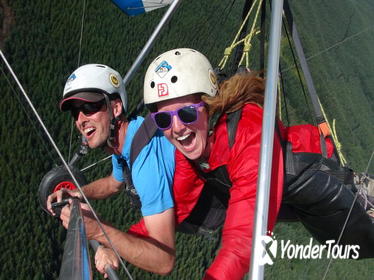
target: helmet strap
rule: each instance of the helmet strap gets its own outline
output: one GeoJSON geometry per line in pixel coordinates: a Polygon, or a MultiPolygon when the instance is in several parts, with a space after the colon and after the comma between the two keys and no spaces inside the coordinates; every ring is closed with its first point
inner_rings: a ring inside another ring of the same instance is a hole
{"type": "Polygon", "coordinates": [[[116,131],[118,127],[118,125],[117,125],[120,118],[118,117],[114,118],[112,118],[110,125],[110,134],[107,140],[107,143],[108,147],[113,148],[117,148],[118,144],[116,141],[116,131]]]}
{"type": "Polygon", "coordinates": [[[213,115],[209,117],[208,122],[208,129],[209,137],[212,134],[215,127],[218,121],[222,114],[222,112],[218,112],[218,111],[213,114],[213,115]]]}
{"type": "Polygon", "coordinates": [[[112,149],[117,147],[115,139],[116,139],[116,135],[117,125],[119,118],[120,117],[114,117],[112,110],[111,104],[107,94],[104,94],[104,96],[110,120],[110,129],[109,136],[106,142],[107,142],[107,146],[112,149]]]}

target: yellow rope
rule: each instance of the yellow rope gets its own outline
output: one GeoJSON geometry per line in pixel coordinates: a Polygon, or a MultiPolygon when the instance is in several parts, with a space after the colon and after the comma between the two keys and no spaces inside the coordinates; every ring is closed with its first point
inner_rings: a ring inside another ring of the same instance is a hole
{"type": "MultiPolygon", "coordinates": [[[[262,0],[255,0],[249,11],[246,16],[241,25],[230,46],[225,49],[223,57],[218,65],[218,66],[221,70],[225,67],[229,57],[235,47],[244,42],[245,45],[245,39],[246,39],[248,35],[244,38],[241,40],[237,42],[239,36],[243,28],[254,8],[257,2],[259,2],[258,10],[256,14],[256,20],[259,9],[260,11],[262,0]]],[[[252,35],[250,40],[249,41],[249,45],[253,35],[253,34],[252,35]]],[[[256,33],[254,31],[249,34],[254,33],[256,33]]],[[[253,31],[254,29],[253,25],[252,27],[253,31]]],[[[246,46],[243,47],[246,48],[246,46]]]]}
{"type": "Polygon", "coordinates": [[[333,139],[334,142],[337,150],[338,155],[342,165],[345,166],[347,163],[347,161],[342,152],[342,145],[340,141],[338,139],[336,131],[336,119],[333,119],[333,128],[331,132],[333,139]]]}
{"type": "Polygon", "coordinates": [[[282,120],[282,96],[281,92],[282,92],[281,88],[280,79],[278,79],[278,83],[277,87],[278,95],[277,93],[278,99],[278,117],[281,122],[282,120]]]}
{"type": "Polygon", "coordinates": [[[242,65],[244,58],[246,59],[246,65],[245,65],[248,69],[249,65],[249,52],[252,46],[251,42],[255,34],[256,35],[261,32],[260,31],[255,29],[256,24],[258,19],[259,13],[261,9],[262,0],[260,0],[259,3],[254,20],[253,21],[250,32],[249,33],[244,39],[244,47],[242,56],[238,66],[242,65]]]}
{"type": "MultiPolygon", "coordinates": [[[[246,68],[249,68],[249,53],[252,47],[251,42],[254,36],[260,33],[260,31],[255,29],[255,28],[261,8],[262,0],[255,0],[255,1],[246,16],[241,25],[230,46],[225,49],[223,57],[218,65],[221,70],[225,67],[229,57],[235,47],[242,43],[244,44],[242,56],[238,65],[238,67],[243,64],[244,59],[246,68]],[[237,41],[240,34],[244,26],[252,12],[256,4],[258,4],[257,10],[252,24],[250,32],[241,40],[237,41]]],[[[342,152],[342,145],[339,140],[337,136],[336,129],[336,121],[337,120],[333,119],[333,126],[332,130],[322,105],[318,99],[320,104],[322,112],[326,121],[326,123],[331,133],[332,138],[336,148],[338,156],[342,165],[345,166],[347,162],[342,152]]],[[[278,114],[280,119],[282,118],[281,109],[281,98],[279,80],[278,83],[278,107],[279,111],[278,114]]]]}
{"type": "Polygon", "coordinates": [[[346,158],[345,157],[342,152],[342,145],[337,136],[336,129],[336,121],[337,120],[333,119],[333,128],[331,129],[328,119],[326,115],[323,107],[319,100],[318,100],[323,114],[327,124],[330,130],[332,138],[336,148],[338,156],[342,165],[345,166],[347,162],[346,158]]]}
{"type": "Polygon", "coordinates": [[[248,69],[249,65],[249,53],[252,47],[252,46],[251,42],[255,34],[256,35],[260,33],[260,31],[258,30],[252,30],[242,41],[241,39],[240,43],[243,42],[244,46],[242,56],[238,65],[239,66],[243,64],[243,60],[245,59],[245,65],[248,69]]]}

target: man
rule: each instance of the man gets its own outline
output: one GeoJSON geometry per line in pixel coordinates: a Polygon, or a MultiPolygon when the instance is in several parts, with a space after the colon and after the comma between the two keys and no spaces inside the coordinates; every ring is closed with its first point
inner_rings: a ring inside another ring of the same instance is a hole
{"type": "MultiPolygon", "coordinates": [[[[70,111],[75,121],[76,126],[80,133],[85,137],[90,148],[103,148],[106,152],[113,154],[112,159],[113,170],[112,174],[82,187],[85,196],[90,199],[103,199],[120,191],[123,187],[124,178],[123,169],[130,166],[133,181],[136,191],[140,197],[141,207],[147,237],[127,233],[115,228],[107,222],[102,222],[103,227],[119,254],[129,262],[143,269],[160,274],[167,274],[172,270],[175,260],[174,205],[171,191],[171,187],[174,171],[174,148],[165,138],[161,132],[156,132],[145,147],[140,151],[132,165],[130,161],[130,150],[134,136],[143,122],[143,117],[137,117],[129,121],[125,117],[127,106],[127,99],[122,79],[118,72],[105,65],[95,64],[90,64],[79,67],[71,74],[66,82],[60,107],[61,111],[70,111]],[[161,158],[166,160],[157,160],[161,158]]],[[[87,237],[98,241],[107,248],[111,248],[103,233],[89,211],[83,211],[86,229],[87,237]]],[[[50,195],[47,200],[47,206],[50,212],[54,214],[51,205],[53,201],[60,201],[66,195],[77,197],[81,197],[80,192],[63,189],[50,195]]],[[[101,247],[96,254],[96,266],[100,272],[104,274],[105,264],[102,255],[108,254],[113,256],[113,252],[109,249],[104,253],[101,247]]],[[[66,206],[61,213],[61,217],[64,227],[68,226],[70,211],[70,206],[66,206]]],[[[112,257],[111,265],[117,267],[116,259],[112,257]]],[[[83,204],[82,209],[89,209],[83,204]]]]}

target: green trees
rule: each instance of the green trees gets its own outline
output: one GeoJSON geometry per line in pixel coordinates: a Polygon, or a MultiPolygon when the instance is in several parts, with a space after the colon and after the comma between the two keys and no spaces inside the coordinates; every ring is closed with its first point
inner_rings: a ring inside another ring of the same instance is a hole
{"type": "MultiPolygon", "coordinates": [[[[165,9],[132,18],[127,17],[108,1],[87,1],[82,44],[80,46],[80,28],[83,6],[82,1],[26,1],[15,0],[9,1],[16,17],[16,22],[4,48],[4,52],[45,123],[64,155],[68,155],[71,120],[68,114],[59,113],[58,105],[66,77],[78,66],[78,55],[81,50],[80,64],[91,63],[105,63],[117,69],[124,75],[129,68],[163,14],[165,9]]],[[[57,279],[60,265],[65,234],[59,223],[41,211],[37,199],[38,184],[45,173],[60,162],[12,79],[2,63],[0,115],[0,240],[1,262],[0,279],[57,279]]],[[[330,119],[336,118],[339,137],[343,144],[343,150],[353,167],[363,170],[373,148],[374,136],[373,88],[374,84],[374,49],[373,28],[355,35],[371,25],[374,6],[371,0],[361,0],[359,4],[352,1],[320,1],[292,0],[291,5],[320,98],[330,119]]],[[[183,2],[128,87],[130,112],[136,105],[142,96],[143,74],[148,63],[158,54],[169,49],[179,47],[193,47],[205,53],[216,65],[223,55],[224,48],[230,43],[239,26],[243,1],[235,1],[234,5],[220,1],[189,0],[183,2]]],[[[178,234],[177,254],[178,258],[175,270],[167,279],[200,279],[215,255],[219,243],[201,237],[178,234]]],[[[286,96],[291,123],[310,122],[311,118],[295,74],[289,51],[282,51],[282,69],[291,68],[284,73],[286,82],[286,96]]],[[[105,201],[95,202],[95,206],[103,217],[119,227],[126,229],[140,218],[139,213],[130,208],[127,198],[122,194],[105,201]]],[[[290,279],[296,279],[309,263],[296,261],[291,264],[280,261],[269,269],[268,279],[280,279],[281,272],[297,271],[290,279]]],[[[356,279],[370,279],[371,261],[338,263],[334,270],[344,269],[358,271],[359,275],[351,276],[356,279]]],[[[309,236],[300,225],[279,224],[276,231],[280,238],[303,236],[306,241],[309,236]]],[[[89,170],[86,174],[89,180],[110,174],[110,166],[108,162],[89,170]]],[[[163,278],[128,266],[135,279],[159,279],[163,278]]],[[[93,151],[79,165],[83,167],[103,157],[102,151],[93,151]]],[[[257,51],[254,47],[250,61],[257,61],[257,51]]],[[[73,133],[73,149],[77,148],[77,133],[73,133]]],[[[325,260],[315,265],[316,269],[326,264],[325,260]]],[[[312,275],[303,279],[313,279],[316,274],[312,275]]],[[[101,279],[97,272],[94,279],[101,279]]],[[[122,280],[127,278],[121,271],[122,280]]]]}

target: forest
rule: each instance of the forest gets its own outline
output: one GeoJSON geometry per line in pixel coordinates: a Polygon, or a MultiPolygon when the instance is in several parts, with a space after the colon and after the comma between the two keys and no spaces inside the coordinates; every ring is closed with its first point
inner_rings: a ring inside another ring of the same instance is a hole
{"type": "MultiPolygon", "coordinates": [[[[0,47],[64,157],[68,160],[79,147],[78,133],[74,129],[71,117],[59,111],[58,105],[66,79],[77,66],[89,63],[101,63],[109,65],[125,75],[165,12],[166,7],[135,17],[128,17],[110,1],[2,0],[0,4],[0,47]]],[[[336,131],[349,167],[374,174],[374,163],[367,165],[374,148],[374,2],[370,0],[289,0],[290,6],[294,16],[319,98],[331,123],[336,123],[336,131]]],[[[0,88],[2,100],[0,104],[0,241],[0,279],[58,279],[66,233],[60,222],[43,212],[38,202],[38,186],[45,173],[62,163],[5,65],[1,62],[0,88]]],[[[144,73],[151,60],[164,51],[180,47],[194,48],[205,54],[217,66],[241,25],[244,0],[221,1],[215,0],[189,0],[182,3],[127,87],[131,112],[142,98],[144,73]]],[[[141,270],[129,264],[128,268],[134,279],[201,279],[219,247],[219,233],[208,238],[177,233],[177,261],[174,271],[168,276],[158,276],[141,270]]],[[[286,125],[314,122],[311,107],[302,78],[298,77],[298,63],[294,63],[290,44],[284,35],[282,41],[280,73],[284,82],[281,116],[286,125]]],[[[326,258],[313,260],[305,259],[282,259],[278,256],[274,264],[265,266],[265,279],[322,279],[329,262],[326,258]]],[[[125,230],[140,218],[138,210],[131,208],[128,198],[122,193],[103,201],[93,201],[94,207],[102,218],[125,230]]],[[[333,260],[325,279],[349,279],[368,280],[374,277],[374,260],[333,260]]],[[[277,223],[274,233],[278,239],[289,240],[295,244],[307,244],[311,237],[301,223],[277,223]]],[[[90,181],[111,173],[110,160],[86,170],[83,175],[90,181]]],[[[249,56],[251,70],[260,70],[259,38],[255,37],[249,56]]],[[[95,149],[78,162],[78,167],[83,168],[107,156],[103,152],[95,149]]],[[[267,0],[267,31],[271,9],[267,0]]],[[[121,268],[118,272],[122,280],[128,278],[121,268]]],[[[96,271],[93,279],[104,279],[96,271]]]]}

